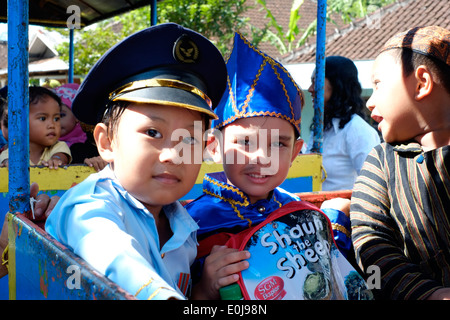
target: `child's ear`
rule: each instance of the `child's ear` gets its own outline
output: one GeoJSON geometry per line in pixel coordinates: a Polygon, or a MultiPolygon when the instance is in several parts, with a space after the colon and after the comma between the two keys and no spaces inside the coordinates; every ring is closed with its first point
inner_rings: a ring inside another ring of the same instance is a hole
{"type": "Polygon", "coordinates": [[[216,163],[221,163],[220,141],[220,138],[219,138],[214,134],[210,133],[207,137],[206,147],[204,153],[204,160],[206,161],[211,160],[216,163]]]}
{"type": "Polygon", "coordinates": [[[93,137],[94,137],[99,154],[102,158],[104,160],[109,163],[113,162],[113,152],[111,140],[108,135],[108,129],[106,125],[102,123],[100,123],[95,126],[93,133],[93,137]]]}
{"type": "Polygon", "coordinates": [[[416,85],[415,94],[415,98],[416,100],[420,100],[428,96],[432,91],[434,83],[433,82],[433,76],[427,66],[421,65],[415,70],[415,77],[417,82],[416,85]]]}
{"type": "Polygon", "coordinates": [[[291,166],[292,164],[300,152],[302,147],[304,143],[304,140],[300,138],[294,142],[294,145],[293,152],[291,160],[291,166]]]}

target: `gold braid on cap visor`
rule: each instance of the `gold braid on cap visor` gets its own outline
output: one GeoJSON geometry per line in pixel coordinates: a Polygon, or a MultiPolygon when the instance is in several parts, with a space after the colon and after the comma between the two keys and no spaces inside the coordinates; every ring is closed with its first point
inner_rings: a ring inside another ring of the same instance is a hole
{"type": "Polygon", "coordinates": [[[120,96],[129,92],[145,88],[156,87],[167,87],[179,89],[195,94],[200,97],[206,102],[210,109],[212,109],[212,103],[210,99],[206,94],[196,87],[192,85],[178,80],[170,79],[146,79],[142,80],[134,81],[120,87],[110,94],[109,99],[113,101],[120,97],[120,96]]]}

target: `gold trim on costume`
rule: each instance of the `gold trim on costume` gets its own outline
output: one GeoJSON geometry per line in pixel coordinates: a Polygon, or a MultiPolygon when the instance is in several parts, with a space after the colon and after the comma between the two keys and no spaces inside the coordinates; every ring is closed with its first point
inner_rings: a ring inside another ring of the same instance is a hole
{"type": "Polygon", "coordinates": [[[215,126],[216,129],[220,128],[230,123],[235,121],[237,119],[250,117],[263,116],[267,116],[280,118],[286,120],[292,124],[297,128],[300,128],[301,118],[297,120],[290,118],[287,116],[281,113],[277,113],[274,111],[256,111],[251,113],[243,114],[239,114],[231,117],[220,123],[216,125],[215,126]]]}
{"type": "Polygon", "coordinates": [[[278,203],[279,207],[281,208],[283,206],[281,202],[276,199],[274,194],[274,192],[272,197],[274,202],[278,203]]]}
{"type": "Polygon", "coordinates": [[[150,278],[150,280],[139,288],[137,292],[136,291],[135,296],[137,296],[143,289],[151,284],[154,280],[153,278],[150,278]]]}
{"type": "Polygon", "coordinates": [[[210,108],[212,108],[212,103],[210,99],[206,94],[196,87],[192,85],[182,81],[171,79],[147,79],[143,80],[139,80],[131,82],[120,87],[110,94],[110,100],[114,101],[118,95],[124,94],[129,92],[144,88],[157,87],[167,87],[179,89],[195,94],[203,99],[207,103],[210,108]]]}
{"type": "Polygon", "coordinates": [[[348,237],[350,238],[351,237],[351,233],[343,226],[337,223],[331,223],[332,227],[332,229],[337,230],[343,233],[348,237]]]}
{"type": "Polygon", "coordinates": [[[237,32],[241,39],[251,48],[260,55],[266,59],[268,59],[272,65],[276,65],[277,66],[284,71],[285,74],[291,79],[293,84],[297,89],[301,95],[302,105],[304,104],[304,96],[302,90],[298,85],[296,81],[293,79],[292,75],[288,72],[286,68],[277,61],[263,52],[261,51],[257,48],[244,37],[241,33],[237,32]]]}
{"type": "MultiPolygon", "coordinates": [[[[218,186],[236,193],[244,200],[244,202],[240,202],[230,198],[226,198],[203,188],[204,193],[229,203],[237,215],[241,220],[247,220],[248,224],[248,228],[252,226],[253,222],[252,220],[243,216],[237,206],[246,207],[250,205],[248,198],[244,193],[237,188],[220,182],[215,179],[209,177],[209,176],[205,175],[204,179],[208,181],[214,185],[218,186]]],[[[281,209],[283,204],[275,198],[274,192],[272,196],[273,201],[277,203],[281,209]]]]}
{"type": "MultiPolygon", "coordinates": [[[[226,184],[224,184],[216,180],[209,177],[209,176],[205,175],[204,179],[206,180],[214,185],[218,186],[236,193],[245,201],[243,202],[239,202],[232,199],[225,198],[209,192],[209,194],[213,196],[217,197],[223,200],[237,204],[243,206],[247,206],[250,204],[247,198],[244,193],[237,188],[226,184]]],[[[208,192],[206,189],[203,189],[204,192],[208,192]]]]}
{"type": "Polygon", "coordinates": [[[5,265],[8,271],[9,271],[8,257],[9,245],[7,245],[4,250],[2,254],[2,265],[5,265]]]}
{"type": "Polygon", "coordinates": [[[252,224],[252,221],[250,219],[246,218],[241,214],[239,210],[236,206],[236,205],[230,202],[230,204],[235,212],[236,212],[237,216],[242,220],[247,220],[248,224],[248,228],[250,228],[252,224]]]}
{"type": "Polygon", "coordinates": [[[152,103],[162,105],[166,105],[185,108],[188,109],[199,112],[208,114],[212,119],[218,119],[217,115],[215,113],[204,108],[189,104],[173,102],[165,100],[138,98],[134,97],[134,98],[119,97],[117,100],[133,102],[146,103],[152,103]]]}
{"type": "MultiPolygon", "coordinates": [[[[173,291],[173,289],[165,287],[160,287],[156,289],[155,289],[151,295],[146,299],[149,300],[150,300],[154,298],[162,289],[166,289],[172,291],[173,291]]],[[[146,287],[150,285],[154,280],[153,278],[150,278],[150,280],[139,288],[135,295],[137,297],[140,292],[146,287]]]]}
{"type": "Polygon", "coordinates": [[[161,292],[162,287],[160,287],[154,291],[148,298],[147,300],[150,300],[154,298],[159,292],[160,290],[161,292]]]}
{"type": "MultiPolygon", "coordinates": [[[[301,108],[305,105],[304,95],[301,89],[286,68],[277,61],[272,58],[258,49],[252,44],[241,34],[238,31],[237,33],[246,45],[263,58],[263,60],[261,64],[250,88],[247,92],[246,98],[242,105],[241,110],[237,106],[232,84],[229,75],[227,78],[228,89],[232,107],[235,115],[216,125],[215,128],[220,128],[238,119],[242,118],[260,116],[268,116],[281,118],[287,120],[296,128],[298,132],[301,132],[301,114],[299,119],[295,119],[295,114],[293,102],[290,98],[284,81],[281,77],[281,71],[290,79],[295,88],[296,88],[301,101],[301,108]],[[282,87],[286,100],[289,106],[291,115],[290,116],[279,113],[266,111],[266,112],[261,111],[257,112],[248,112],[247,110],[255,91],[261,75],[265,67],[270,67],[273,71],[282,87]]],[[[226,58],[227,64],[231,54],[226,58]]]]}

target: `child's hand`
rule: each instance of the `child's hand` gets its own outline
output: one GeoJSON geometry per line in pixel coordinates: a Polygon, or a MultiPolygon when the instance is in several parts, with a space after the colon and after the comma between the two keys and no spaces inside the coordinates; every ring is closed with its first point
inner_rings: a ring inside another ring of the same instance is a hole
{"type": "Polygon", "coordinates": [[[322,203],[321,208],[321,209],[326,208],[336,209],[341,211],[344,212],[347,217],[351,216],[350,215],[350,206],[351,202],[350,199],[342,198],[332,198],[334,199],[327,200],[322,203]]]}
{"type": "Polygon", "coordinates": [[[96,157],[84,159],[84,163],[89,166],[94,168],[97,172],[102,170],[108,163],[105,161],[99,156],[96,157]]]}
{"type": "Polygon", "coordinates": [[[30,197],[31,197],[37,200],[33,203],[34,209],[34,217],[30,214],[25,216],[35,222],[45,222],[48,217],[55,206],[59,200],[59,196],[53,196],[50,198],[47,194],[43,193],[38,195],[39,187],[37,183],[33,182],[30,187],[30,197]]]}
{"type": "Polygon", "coordinates": [[[239,272],[248,268],[249,262],[244,260],[249,258],[251,254],[247,251],[241,251],[223,246],[214,246],[211,251],[210,255],[205,260],[201,282],[193,289],[193,299],[220,299],[219,290],[220,288],[236,282],[239,280],[239,272]]]}
{"type": "Polygon", "coordinates": [[[50,169],[58,169],[58,167],[63,165],[63,164],[62,160],[54,158],[52,158],[47,161],[42,161],[42,165],[48,167],[50,169]]]}
{"type": "Polygon", "coordinates": [[[50,168],[48,169],[58,169],[58,167],[65,165],[67,165],[69,161],[69,158],[63,153],[56,153],[58,154],[54,154],[48,161],[42,161],[42,165],[43,165],[50,168]]]}

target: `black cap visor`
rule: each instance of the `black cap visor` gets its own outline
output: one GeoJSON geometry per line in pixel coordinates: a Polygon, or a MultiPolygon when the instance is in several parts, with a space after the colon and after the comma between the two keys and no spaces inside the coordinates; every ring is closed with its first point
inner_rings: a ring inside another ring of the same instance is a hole
{"type": "Polygon", "coordinates": [[[172,87],[145,87],[142,88],[121,93],[111,97],[111,101],[126,101],[138,103],[150,103],[180,107],[203,113],[207,114],[211,119],[218,119],[208,103],[208,99],[203,98],[197,94],[185,90],[172,87]]]}

